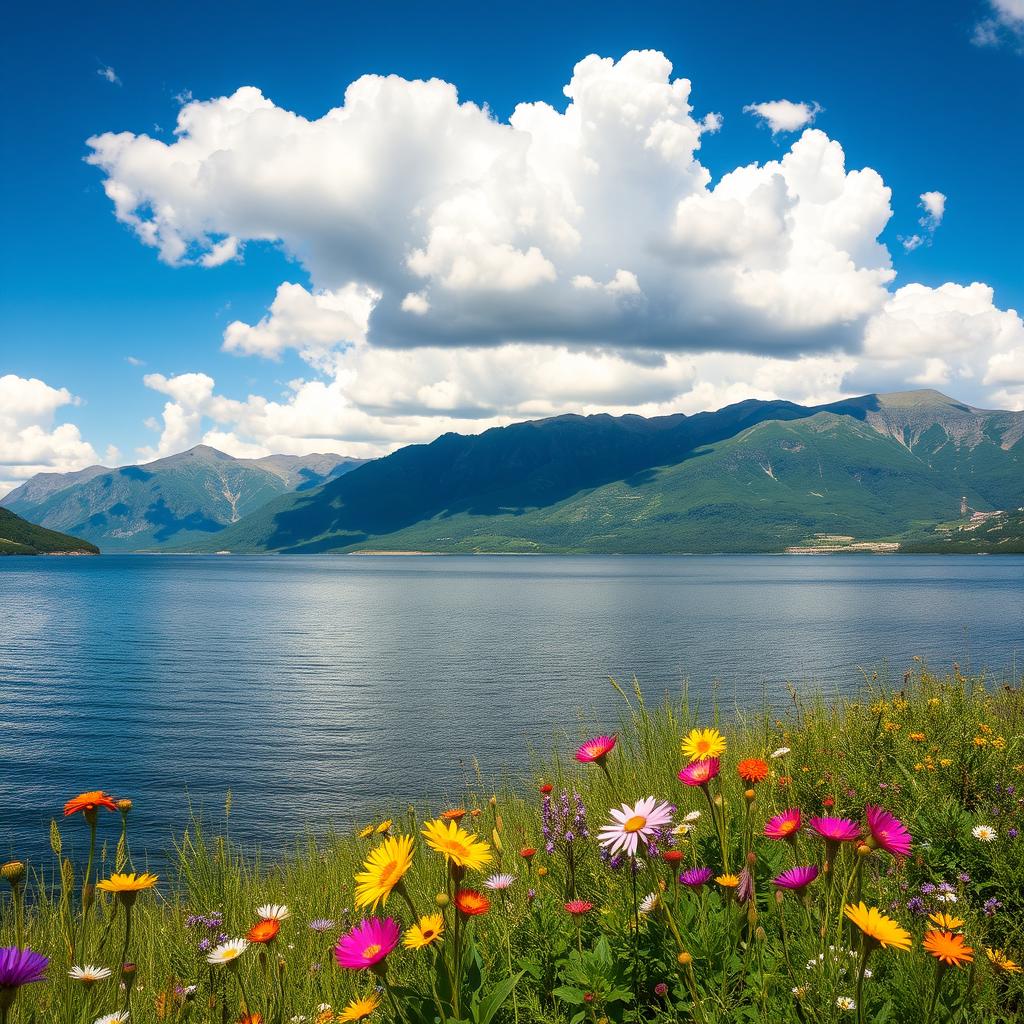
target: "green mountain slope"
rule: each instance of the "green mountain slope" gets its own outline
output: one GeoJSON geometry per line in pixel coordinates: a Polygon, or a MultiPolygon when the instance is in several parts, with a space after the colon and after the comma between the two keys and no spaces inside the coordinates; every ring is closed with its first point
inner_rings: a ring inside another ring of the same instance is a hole
{"type": "Polygon", "coordinates": [[[0,556],[8,555],[67,554],[99,554],[99,549],[88,542],[76,537],[46,529],[31,523],[7,509],[0,508],[0,556]]]}
{"type": "Polygon", "coordinates": [[[911,539],[901,545],[901,551],[921,553],[984,554],[998,554],[1003,553],[1024,554],[1024,507],[1007,512],[976,513],[970,520],[940,524],[923,537],[911,539]]]}
{"type": "Polygon", "coordinates": [[[202,445],[180,454],[146,464],[110,470],[97,467],[64,476],[49,473],[45,479],[34,478],[2,500],[5,507],[48,528],[80,535],[110,551],[153,550],[210,537],[284,492],[311,488],[361,465],[362,461],[336,455],[286,456],[277,455],[259,459],[238,459],[202,445]]]}
{"type": "Polygon", "coordinates": [[[693,417],[563,417],[488,431],[477,436],[446,435],[430,445],[411,446],[303,495],[284,495],[217,536],[216,545],[226,550],[306,552],[342,550],[643,552],[781,550],[823,532],[872,540],[895,539],[957,516],[964,498],[971,510],[1015,507],[1024,501],[1024,414],[978,411],[932,391],[868,396],[815,409],[784,403],[749,402],[693,417]]]}

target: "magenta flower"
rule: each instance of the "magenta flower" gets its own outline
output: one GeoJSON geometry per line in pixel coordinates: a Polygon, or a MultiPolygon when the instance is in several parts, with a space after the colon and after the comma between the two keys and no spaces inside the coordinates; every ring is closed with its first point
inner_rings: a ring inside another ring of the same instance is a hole
{"type": "Polygon", "coordinates": [[[860,839],[860,827],[858,823],[850,819],[835,817],[812,817],[809,822],[812,829],[827,842],[835,843],[856,841],[860,839]]]}
{"type": "Polygon", "coordinates": [[[714,871],[708,867],[698,867],[686,870],[679,875],[679,882],[693,889],[698,889],[707,883],[712,878],[714,871]]]}
{"type": "Polygon", "coordinates": [[[576,916],[580,916],[584,915],[593,909],[593,904],[588,901],[577,899],[564,904],[565,910],[572,915],[576,916]]]}
{"type": "Polygon", "coordinates": [[[2,1004],[2,990],[15,990],[23,985],[44,980],[44,974],[49,962],[48,958],[29,949],[21,949],[13,946],[0,948],[0,1004],[2,1004]]]}
{"type": "Polygon", "coordinates": [[[590,739],[581,745],[575,753],[575,760],[586,763],[594,762],[601,764],[617,743],[617,736],[601,736],[590,739]]]}
{"type": "Polygon", "coordinates": [[[679,780],[688,786],[697,787],[704,787],[720,773],[720,758],[707,758],[702,760],[692,762],[679,771],[678,776],[679,780]]]}
{"type": "Polygon", "coordinates": [[[798,866],[788,869],[772,880],[777,887],[801,892],[818,877],[818,869],[814,866],[798,866]]]}
{"type": "Polygon", "coordinates": [[[396,946],[400,937],[400,928],[394,919],[389,917],[383,920],[376,918],[365,919],[340,938],[335,949],[335,956],[339,966],[351,969],[359,969],[372,968],[386,957],[396,946]]]}
{"type": "Polygon", "coordinates": [[[866,841],[868,845],[879,847],[896,856],[907,856],[911,848],[911,836],[906,826],[884,809],[876,805],[868,805],[865,809],[865,814],[871,835],[866,841]]]}
{"type": "Polygon", "coordinates": [[[801,826],[802,820],[800,808],[791,808],[769,820],[764,827],[764,836],[773,839],[784,839],[793,841],[801,826]]]}

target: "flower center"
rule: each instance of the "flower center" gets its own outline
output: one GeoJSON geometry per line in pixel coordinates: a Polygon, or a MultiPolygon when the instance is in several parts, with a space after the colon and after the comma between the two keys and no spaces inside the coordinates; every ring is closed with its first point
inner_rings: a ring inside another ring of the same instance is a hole
{"type": "Polygon", "coordinates": [[[387,885],[388,883],[395,874],[397,872],[398,866],[397,862],[391,862],[385,866],[380,875],[379,884],[382,886],[387,885]]]}
{"type": "Polygon", "coordinates": [[[362,954],[365,959],[369,959],[375,956],[380,952],[381,948],[380,944],[371,944],[364,949],[362,954]]]}
{"type": "Polygon", "coordinates": [[[423,931],[423,938],[428,941],[434,937],[435,933],[433,929],[427,929],[423,931]]]}
{"type": "Polygon", "coordinates": [[[629,833],[635,833],[643,829],[647,822],[647,818],[642,815],[635,815],[626,821],[623,827],[624,832],[629,833]]]}

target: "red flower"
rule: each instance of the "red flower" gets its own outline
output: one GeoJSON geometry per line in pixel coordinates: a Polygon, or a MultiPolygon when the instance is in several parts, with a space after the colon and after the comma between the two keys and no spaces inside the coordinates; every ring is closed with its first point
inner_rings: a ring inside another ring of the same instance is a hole
{"type": "Polygon", "coordinates": [[[826,796],[822,802],[824,808],[830,808],[834,806],[835,800],[830,796],[826,796]]]}
{"type": "Polygon", "coordinates": [[[683,859],[683,852],[679,850],[667,850],[662,852],[661,856],[664,861],[670,864],[677,864],[683,859]]]}
{"type": "Polygon", "coordinates": [[[577,899],[564,904],[566,911],[575,916],[581,916],[593,909],[593,904],[587,901],[577,899]]]}
{"type": "Polygon", "coordinates": [[[469,889],[461,889],[456,892],[454,902],[458,911],[465,916],[474,916],[486,913],[490,908],[490,901],[484,896],[475,890],[469,889]]]}
{"type": "Polygon", "coordinates": [[[740,761],[737,766],[737,771],[740,778],[747,783],[752,785],[763,781],[769,775],[769,766],[765,761],[759,758],[751,758],[740,761]]]}
{"type": "Polygon", "coordinates": [[[64,809],[64,815],[69,816],[79,811],[84,811],[87,815],[94,812],[100,807],[104,807],[112,811],[117,811],[117,805],[109,795],[102,791],[87,791],[66,802],[64,809]]]}
{"type": "Polygon", "coordinates": [[[546,795],[550,794],[553,790],[553,785],[549,783],[545,783],[539,787],[540,793],[546,795]]]}
{"type": "Polygon", "coordinates": [[[270,942],[278,935],[281,927],[280,921],[275,919],[265,919],[260,921],[249,929],[246,935],[246,939],[252,943],[258,943],[262,944],[270,942]]]}
{"type": "Polygon", "coordinates": [[[537,852],[535,848],[524,848],[520,850],[520,856],[525,859],[530,860],[537,852]]]}

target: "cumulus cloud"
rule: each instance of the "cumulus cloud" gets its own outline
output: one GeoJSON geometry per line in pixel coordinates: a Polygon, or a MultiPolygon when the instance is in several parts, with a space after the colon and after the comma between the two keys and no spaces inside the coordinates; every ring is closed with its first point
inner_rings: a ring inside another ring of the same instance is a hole
{"type": "Polygon", "coordinates": [[[36,473],[49,471],[64,472],[83,468],[99,461],[96,450],[82,438],[78,427],[71,423],[55,423],[57,410],[64,406],[77,404],[78,400],[65,388],[55,388],[41,380],[8,374],[0,377],[0,497],[36,473]]]}
{"type": "Polygon", "coordinates": [[[975,44],[982,47],[1009,45],[1024,53],[1024,0],[988,0],[988,14],[975,24],[972,39],[975,44]]]}
{"type": "Polygon", "coordinates": [[[122,83],[112,66],[103,66],[97,70],[97,74],[110,84],[121,85],[122,83]]]}
{"type": "Polygon", "coordinates": [[[796,102],[782,99],[746,105],[743,109],[744,112],[753,114],[769,127],[773,135],[784,132],[795,132],[811,124],[823,108],[817,103],[796,102]]]}
{"type": "Polygon", "coordinates": [[[923,231],[909,236],[897,236],[906,252],[911,252],[923,246],[931,245],[933,237],[944,216],[947,199],[946,195],[937,191],[930,191],[921,194],[919,198],[919,208],[924,212],[918,222],[923,231]]]}
{"type": "MultiPolygon", "coordinates": [[[[897,287],[891,257],[880,237],[892,215],[890,190],[876,169],[851,167],[841,144],[810,124],[821,107],[782,100],[749,108],[775,132],[801,131],[776,160],[739,165],[715,181],[700,160],[701,146],[723,125],[719,114],[694,112],[690,85],[659,52],[641,51],[613,60],[592,55],[575,65],[562,104],[520,103],[506,122],[460,98],[451,83],[367,75],[349,85],[340,104],[313,120],[286,110],[250,86],[213,100],[184,99],[172,142],[126,132],[96,135],[88,143],[116,216],[167,263],[208,267],[244,259],[247,245],[275,244],[304,269],[309,282],[284,282],[256,323],[234,320],[223,333],[223,348],[233,354],[277,359],[296,351],[312,370],[277,396],[228,397],[205,374],[147,375],[146,385],[168,397],[150,455],[169,453],[201,440],[238,452],[336,450],[372,455],[449,430],[479,430],[498,423],[570,411],[686,412],[751,396],[823,402],[857,391],[922,384],[1010,387],[998,378],[1022,322],[1013,310],[999,310],[985,284],[897,287]]],[[[947,197],[933,190],[920,195],[922,239],[939,227],[947,197]]]]}

